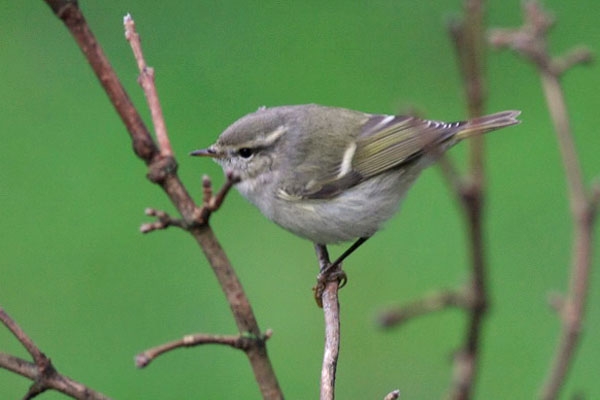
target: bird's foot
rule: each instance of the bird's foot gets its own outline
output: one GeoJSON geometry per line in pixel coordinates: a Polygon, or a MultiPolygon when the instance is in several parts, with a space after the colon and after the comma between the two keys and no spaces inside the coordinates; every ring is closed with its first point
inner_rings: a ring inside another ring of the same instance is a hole
{"type": "Polygon", "coordinates": [[[333,282],[337,282],[338,288],[341,288],[345,286],[348,280],[346,273],[341,269],[341,265],[333,263],[329,265],[320,272],[317,276],[317,282],[314,288],[313,286],[314,297],[318,307],[323,308],[322,297],[323,293],[325,290],[328,283],[333,282]]]}

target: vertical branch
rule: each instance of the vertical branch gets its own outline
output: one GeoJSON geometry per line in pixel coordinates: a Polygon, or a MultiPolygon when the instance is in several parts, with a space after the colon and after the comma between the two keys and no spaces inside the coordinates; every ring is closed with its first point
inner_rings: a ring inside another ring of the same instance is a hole
{"type": "Polygon", "coordinates": [[[566,300],[558,310],[562,321],[562,330],[552,363],[539,397],[544,400],[549,400],[557,398],[574,358],[575,350],[579,342],[588,291],[590,271],[592,258],[592,238],[596,207],[590,200],[583,182],[582,174],[570,127],[566,105],[558,74],[550,69],[542,69],[540,73],[544,92],[555,130],[565,172],[568,189],[570,207],[574,226],[570,280],[566,300]]]}
{"type": "Polygon", "coordinates": [[[321,387],[320,400],[333,400],[335,397],[335,382],[340,343],[340,320],[339,315],[340,311],[338,297],[338,281],[328,282],[322,296],[323,307],[325,322],[325,341],[323,361],[321,376],[321,387]]]}
{"type": "MultiPolygon", "coordinates": [[[[484,171],[484,138],[480,136],[469,139],[469,162],[467,175],[461,176],[448,158],[442,157],[440,161],[441,170],[451,189],[455,194],[464,213],[469,240],[469,247],[471,269],[470,280],[464,289],[457,291],[442,291],[394,312],[385,313],[382,317],[382,323],[386,326],[403,322],[415,316],[453,306],[466,310],[468,320],[463,342],[454,359],[452,384],[449,390],[448,399],[470,399],[476,380],[483,323],[487,311],[488,303],[484,233],[483,224],[485,178],[484,171]]],[[[468,112],[471,118],[483,115],[485,101],[484,74],[484,0],[464,0],[464,19],[452,21],[449,27],[449,32],[455,46],[459,69],[463,83],[468,112]]]]}
{"type": "Polygon", "coordinates": [[[589,191],[584,184],[580,165],[573,139],[564,94],[560,82],[561,75],[576,64],[591,62],[591,53],[585,49],[577,48],[561,58],[552,58],[547,50],[547,35],[554,21],[541,7],[537,2],[533,1],[524,4],[525,23],[518,29],[498,29],[491,34],[490,40],[496,47],[506,47],[512,49],[535,65],[539,73],[548,108],[554,127],[565,173],[573,227],[572,252],[568,293],[557,308],[562,324],[561,333],[549,371],[540,391],[540,399],[547,400],[557,399],[565,381],[579,342],[587,298],[592,257],[592,245],[593,229],[600,195],[597,187],[589,191]]]}
{"type": "MultiPolygon", "coordinates": [[[[483,71],[484,67],[484,12],[482,0],[465,0],[464,6],[465,10],[465,18],[450,25],[450,33],[455,45],[459,67],[465,91],[468,113],[471,118],[483,115],[484,111],[485,96],[483,71]]],[[[484,157],[483,136],[478,136],[469,141],[470,153],[470,174],[472,179],[478,182],[483,180],[484,157]]]]}
{"type": "Polygon", "coordinates": [[[585,207],[587,200],[587,196],[583,181],[582,174],[572,136],[564,94],[560,85],[559,76],[549,69],[544,69],[540,71],[542,86],[546,100],[548,109],[556,132],[556,136],[566,176],[571,211],[576,214],[581,212],[585,207]]]}
{"type": "Polygon", "coordinates": [[[173,153],[168,135],[167,130],[155,84],[155,78],[154,69],[148,66],[144,58],[141,46],[141,42],[138,34],[135,29],[135,24],[130,14],[128,14],[124,17],[125,33],[126,39],[129,41],[140,71],[139,82],[143,88],[151,113],[158,145],[162,156],[169,157],[173,155],[173,153]]]}
{"type": "MultiPolygon", "coordinates": [[[[476,379],[482,324],[487,308],[488,301],[486,289],[486,266],[483,235],[484,183],[484,137],[480,136],[470,139],[468,175],[457,185],[451,185],[458,189],[458,195],[467,220],[470,247],[471,269],[471,280],[467,290],[469,318],[467,332],[463,344],[454,361],[453,383],[448,396],[452,399],[469,399],[476,379]]],[[[485,97],[483,70],[484,56],[484,12],[482,0],[464,0],[465,16],[463,20],[456,22],[450,26],[450,32],[456,47],[457,57],[464,86],[469,116],[476,117],[483,114],[485,97]]]]}
{"type": "Polygon", "coordinates": [[[326,270],[328,275],[322,283],[324,287],[318,294],[322,305],[325,323],[325,339],[320,388],[320,400],[333,400],[335,397],[335,382],[340,343],[340,311],[338,298],[339,280],[335,277],[343,273],[340,264],[336,265],[333,270],[328,270],[331,264],[328,252],[326,246],[316,244],[315,248],[320,267],[321,274],[326,270]]]}

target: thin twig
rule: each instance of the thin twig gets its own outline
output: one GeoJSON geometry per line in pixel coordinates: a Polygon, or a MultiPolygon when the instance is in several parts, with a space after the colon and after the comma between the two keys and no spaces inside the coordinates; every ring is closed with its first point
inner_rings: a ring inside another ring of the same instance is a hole
{"type": "Polygon", "coordinates": [[[167,213],[161,210],[157,210],[152,208],[148,208],[144,210],[146,215],[155,217],[159,220],[151,223],[145,223],[140,226],[140,232],[145,233],[149,233],[158,230],[166,229],[171,226],[178,227],[182,229],[188,229],[184,221],[180,219],[173,218],[167,213]]]}
{"type": "Polygon", "coordinates": [[[263,336],[259,338],[252,337],[248,335],[221,335],[199,334],[187,335],[180,339],[157,346],[147,350],[139,354],[135,357],[135,362],[137,367],[142,368],[147,366],[151,362],[159,356],[176,349],[186,347],[193,347],[206,344],[220,344],[243,350],[247,350],[253,346],[253,342],[257,340],[264,341],[268,339],[272,336],[272,330],[267,330],[263,336]]]}
{"type": "MultiPolygon", "coordinates": [[[[239,178],[235,177],[231,172],[226,174],[227,179],[225,183],[218,192],[214,196],[212,183],[211,179],[205,175],[202,180],[203,192],[203,204],[201,208],[197,209],[197,215],[194,219],[196,225],[201,225],[207,223],[212,213],[216,212],[222,205],[226,196],[234,185],[239,182],[239,178]]],[[[164,211],[151,208],[146,208],[145,215],[156,217],[157,221],[149,223],[145,223],[140,226],[141,233],[149,233],[158,230],[166,229],[172,226],[187,230],[191,227],[183,220],[178,218],[174,218],[164,211]]]]}
{"type": "Polygon", "coordinates": [[[0,321],[4,324],[23,346],[32,357],[36,364],[41,364],[46,357],[39,349],[33,341],[17,323],[8,315],[4,309],[0,307],[0,321]]]}
{"type": "Polygon", "coordinates": [[[469,311],[470,306],[470,302],[465,293],[460,291],[448,290],[438,292],[413,302],[391,310],[381,313],[378,318],[379,325],[386,328],[393,327],[397,327],[406,323],[417,317],[430,314],[438,311],[442,311],[451,307],[459,307],[469,311]]]}
{"type": "MultiPolygon", "coordinates": [[[[133,142],[134,151],[148,166],[148,178],[162,188],[181,215],[185,225],[200,246],[211,266],[228,301],[240,333],[261,337],[261,333],[247,297],[240,282],[227,257],[208,224],[208,220],[201,218],[204,214],[201,208],[196,205],[177,175],[177,163],[170,153],[167,135],[162,136],[160,153],[139,114],[136,110],[90,29],[76,1],[60,0],[44,0],[64,23],[78,44],[124,123],[133,142]]],[[[263,398],[268,399],[281,399],[283,395],[276,378],[264,344],[257,343],[245,352],[248,357],[263,398]]],[[[157,112],[155,102],[151,101],[152,115],[161,115],[157,112]]]]}
{"type": "Polygon", "coordinates": [[[17,323],[7,314],[3,308],[0,308],[0,321],[6,326],[32,357],[34,361],[33,363],[4,353],[0,353],[0,367],[25,377],[29,379],[33,382],[23,399],[31,399],[47,390],[51,389],[59,391],[76,399],[97,400],[110,400],[107,396],[93,390],[88,387],[61,374],[56,370],[51,361],[37,346],[33,341],[17,323]]]}
{"type": "Polygon", "coordinates": [[[564,102],[562,89],[557,77],[543,74],[542,78],[544,90],[557,133],[570,190],[570,202],[574,227],[570,280],[568,293],[560,314],[563,325],[562,331],[551,368],[545,383],[542,388],[540,398],[546,400],[557,398],[575,354],[582,328],[582,324],[588,292],[592,255],[592,240],[594,221],[596,214],[595,208],[588,198],[587,192],[584,188],[578,161],[568,124],[566,106],[564,102]],[[579,183],[573,183],[571,179],[579,179],[579,183]]]}
{"type": "Polygon", "coordinates": [[[512,49],[535,65],[539,72],[547,104],[555,130],[566,178],[574,232],[573,237],[570,281],[567,295],[562,297],[557,310],[562,322],[562,330],[548,374],[540,390],[540,399],[547,400],[556,399],[559,395],[575,355],[575,351],[579,343],[589,286],[589,278],[592,260],[593,227],[597,211],[597,188],[588,190],[583,182],[582,173],[569,122],[569,118],[560,78],[568,69],[578,64],[591,62],[591,54],[587,49],[577,48],[561,58],[552,58],[547,49],[547,33],[555,21],[536,1],[524,4],[525,23],[521,28],[494,30],[490,36],[491,43],[500,48],[507,47],[512,49]]]}
{"type": "Polygon", "coordinates": [[[337,281],[330,281],[327,284],[322,296],[325,325],[325,341],[321,379],[321,385],[320,400],[331,400],[335,398],[335,384],[338,356],[339,358],[340,336],[340,311],[338,297],[338,291],[339,285],[337,281]]]}
{"type": "Polygon", "coordinates": [[[203,190],[203,205],[199,214],[199,219],[203,221],[208,221],[210,215],[221,207],[225,198],[234,185],[240,181],[240,178],[236,176],[231,172],[226,172],[226,182],[214,196],[212,184],[210,179],[207,175],[203,176],[202,182],[203,190]]]}
{"type": "MultiPolygon", "coordinates": [[[[469,285],[459,292],[443,292],[413,303],[384,315],[382,324],[389,326],[404,322],[413,317],[455,306],[459,306],[468,312],[468,325],[463,344],[454,360],[452,385],[449,391],[449,399],[470,399],[476,378],[483,321],[487,311],[488,299],[486,287],[486,265],[482,224],[483,220],[485,179],[484,170],[484,137],[475,137],[469,140],[469,167],[466,176],[461,176],[448,157],[442,157],[439,162],[443,175],[465,214],[470,246],[471,266],[471,273],[469,285]]],[[[464,0],[464,19],[451,21],[449,32],[455,47],[467,103],[468,113],[471,118],[483,115],[486,94],[484,86],[484,54],[483,50],[484,38],[484,19],[483,0],[464,0]]]]}
{"type": "MultiPolygon", "coordinates": [[[[320,400],[333,400],[335,397],[335,384],[337,364],[339,355],[340,339],[340,311],[338,297],[339,279],[325,279],[325,287],[321,295],[321,302],[324,314],[325,328],[325,338],[324,351],[321,375],[320,396],[320,400]]],[[[327,271],[333,277],[342,272],[341,264],[335,265],[333,270],[328,270],[330,263],[329,255],[325,246],[321,245],[315,245],[316,252],[320,266],[320,271],[327,271]]]]}
{"type": "Polygon", "coordinates": [[[161,154],[165,157],[172,157],[173,153],[168,135],[167,130],[155,84],[155,76],[154,69],[148,66],[146,62],[142,51],[140,38],[135,29],[135,22],[129,13],[124,17],[125,35],[126,39],[129,41],[140,72],[139,82],[144,91],[149,107],[151,114],[156,136],[161,154]]]}

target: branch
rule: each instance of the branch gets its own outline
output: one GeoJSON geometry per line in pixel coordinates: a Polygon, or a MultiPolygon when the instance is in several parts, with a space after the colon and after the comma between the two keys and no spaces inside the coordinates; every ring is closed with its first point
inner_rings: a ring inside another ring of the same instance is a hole
{"type": "MultiPolygon", "coordinates": [[[[239,182],[239,178],[235,177],[232,173],[226,173],[227,180],[215,196],[213,193],[213,189],[211,180],[208,176],[204,176],[202,181],[203,189],[203,206],[197,212],[196,220],[200,222],[208,221],[211,214],[220,208],[225,198],[235,183],[239,182]]],[[[171,226],[177,227],[182,229],[189,230],[190,226],[183,220],[172,217],[164,211],[148,208],[144,211],[146,215],[156,217],[158,221],[151,223],[145,223],[140,226],[141,233],[148,233],[157,230],[165,229],[171,226]]]]}
{"type": "Polygon", "coordinates": [[[558,397],[574,358],[575,351],[579,343],[587,297],[592,256],[592,239],[594,222],[597,214],[598,194],[597,187],[588,190],[584,184],[580,164],[575,147],[563,90],[560,81],[561,76],[569,69],[578,64],[591,62],[591,54],[587,49],[577,48],[561,58],[552,58],[547,50],[547,35],[554,22],[553,18],[541,8],[538,3],[534,1],[524,4],[524,25],[518,29],[503,29],[493,31],[490,37],[491,43],[500,48],[510,48],[535,65],[539,73],[551,118],[555,129],[567,183],[570,207],[574,229],[570,278],[568,293],[557,308],[562,322],[562,330],[552,363],[545,381],[540,390],[540,398],[546,400],[554,399],[558,397]]]}
{"type": "MultiPolygon", "coordinates": [[[[482,222],[483,222],[485,177],[484,172],[484,137],[475,137],[469,140],[469,166],[467,175],[461,176],[448,157],[443,157],[438,161],[444,177],[450,189],[454,193],[465,216],[470,241],[471,273],[469,286],[461,291],[444,291],[381,315],[380,324],[385,327],[395,326],[418,316],[452,307],[462,307],[468,314],[468,325],[463,344],[454,360],[454,378],[447,398],[454,399],[469,399],[475,383],[478,364],[483,319],[487,312],[488,302],[486,279],[486,265],[482,222]]],[[[471,118],[483,115],[485,99],[484,77],[483,73],[484,67],[484,13],[482,0],[464,0],[464,19],[451,21],[449,28],[449,33],[454,45],[465,92],[468,113],[471,118]]]]}
{"type": "Polygon", "coordinates": [[[442,311],[452,307],[458,307],[466,310],[470,309],[471,303],[468,296],[463,292],[451,290],[445,290],[433,294],[403,306],[381,313],[378,319],[379,325],[385,328],[395,327],[404,324],[417,317],[430,314],[434,312],[442,311]]]}
{"type": "MultiPolygon", "coordinates": [[[[162,188],[181,215],[182,220],[181,225],[186,227],[203,251],[211,266],[228,301],[240,334],[261,337],[261,332],[247,297],[237,276],[208,223],[211,210],[196,205],[177,175],[177,163],[173,156],[166,132],[161,127],[164,123],[160,112],[154,89],[146,92],[153,116],[160,146],[159,150],[111,66],[106,56],[91,31],[75,0],[45,0],[69,30],[78,44],[125,125],[133,143],[134,152],[148,165],[148,178],[162,188]]],[[[283,397],[264,344],[256,342],[251,348],[245,349],[261,392],[264,399],[279,399],[283,397]]],[[[136,58],[144,76],[148,69],[140,53],[136,58]]],[[[128,17],[128,35],[132,40],[135,35],[132,22],[128,17]]],[[[153,85],[153,78],[142,78],[143,85],[153,85]]],[[[229,182],[223,190],[220,202],[233,183],[229,182]]],[[[141,51],[141,47],[136,47],[134,51],[141,51]]]]}
{"type": "Polygon", "coordinates": [[[320,266],[319,282],[315,290],[320,299],[323,310],[325,323],[325,340],[323,361],[322,366],[320,390],[320,400],[333,400],[335,397],[335,384],[337,363],[339,355],[340,337],[340,325],[338,293],[340,281],[339,277],[343,274],[340,264],[335,265],[333,269],[330,268],[331,264],[328,252],[324,245],[315,245],[315,248],[320,266]],[[323,289],[319,291],[319,285],[324,285],[323,289]]]}
{"type": "Polygon", "coordinates": [[[129,41],[140,72],[139,82],[143,89],[149,106],[161,155],[165,157],[171,157],[173,153],[168,136],[163,114],[155,84],[155,78],[154,69],[147,65],[142,51],[140,38],[138,34],[135,30],[135,23],[130,14],[128,14],[124,17],[125,35],[126,39],[129,41]]]}
{"type": "Polygon", "coordinates": [[[215,196],[213,193],[212,183],[209,177],[205,175],[202,180],[203,192],[203,206],[201,209],[199,218],[204,221],[208,221],[210,215],[221,207],[225,198],[234,185],[240,181],[239,177],[234,175],[230,170],[226,174],[226,182],[217,193],[215,196]]]}
{"type": "Polygon", "coordinates": [[[162,210],[158,210],[151,208],[146,208],[144,213],[148,216],[156,217],[158,221],[151,223],[145,223],[140,226],[140,233],[148,233],[157,230],[166,229],[171,226],[178,227],[183,229],[187,229],[185,223],[180,219],[173,218],[168,214],[162,210]]]}
{"type": "MultiPolygon", "coordinates": [[[[454,378],[449,394],[449,399],[470,399],[475,382],[478,364],[483,319],[487,312],[488,304],[486,262],[484,249],[483,224],[485,176],[484,171],[484,137],[476,137],[469,140],[470,150],[469,171],[467,176],[462,178],[459,185],[453,183],[466,217],[470,241],[471,269],[470,284],[462,298],[456,300],[463,305],[468,303],[468,326],[463,345],[454,360],[454,378]]],[[[450,35],[454,42],[464,87],[469,115],[471,118],[483,115],[485,99],[484,78],[484,13],[482,0],[464,0],[464,19],[450,25],[450,35]]]]}
{"type": "Polygon", "coordinates": [[[267,330],[263,336],[258,338],[249,336],[239,335],[229,335],[231,336],[202,334],[186,335],[181,339],[166,343],[147,350],[135,357],[136,366],[140,368],[146,367],[149,363],[161,355],[176,349],[184,347],[193,347],[206,344],[216,344],[227,345],[234,348],[244,350],[249,349],[255,345],[254,341],[260,341],[262,344],[272,336],[272,330],[267,330]]]}
{"type": "Polygon", "coordinates": [[[32,357],[34,362],[33,363],[4,353],[0,353],[0,368],[6,369],[29,379],[33,382],[23,399],[31,399],[47,390],[51,389],[59,391],[76,399],[97,400],[109,400],[109,398],[101,393],[95,391],[61,374],[56,370],[51,361],[35,344],[17,323],[0,306],[0,320],[23,346],[32,357]]]}
{"type": "Polygon", "coordinates": [[[339,357],[340,337],[340,324],[339,313],[340,311],[338,297],[338,281],[330,281],[327,284],[322,296],[325,325],[325,341],[324,352],[321,376],[321,387],[320,400],[334,400],[337,363],[339,357]]]}

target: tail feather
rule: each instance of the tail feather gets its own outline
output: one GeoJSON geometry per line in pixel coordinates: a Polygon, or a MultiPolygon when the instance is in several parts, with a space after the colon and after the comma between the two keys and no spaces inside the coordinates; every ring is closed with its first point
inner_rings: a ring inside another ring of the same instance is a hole
{"type": "Polygon", "coordinates": [[[472,120],[465,121],[460,130],[455,137],[460,140],[492,131],[504,127],[515,125],[521,122],[517,118],[521,112],[517,110],[509,110],[471,119],[472,120]]]}

